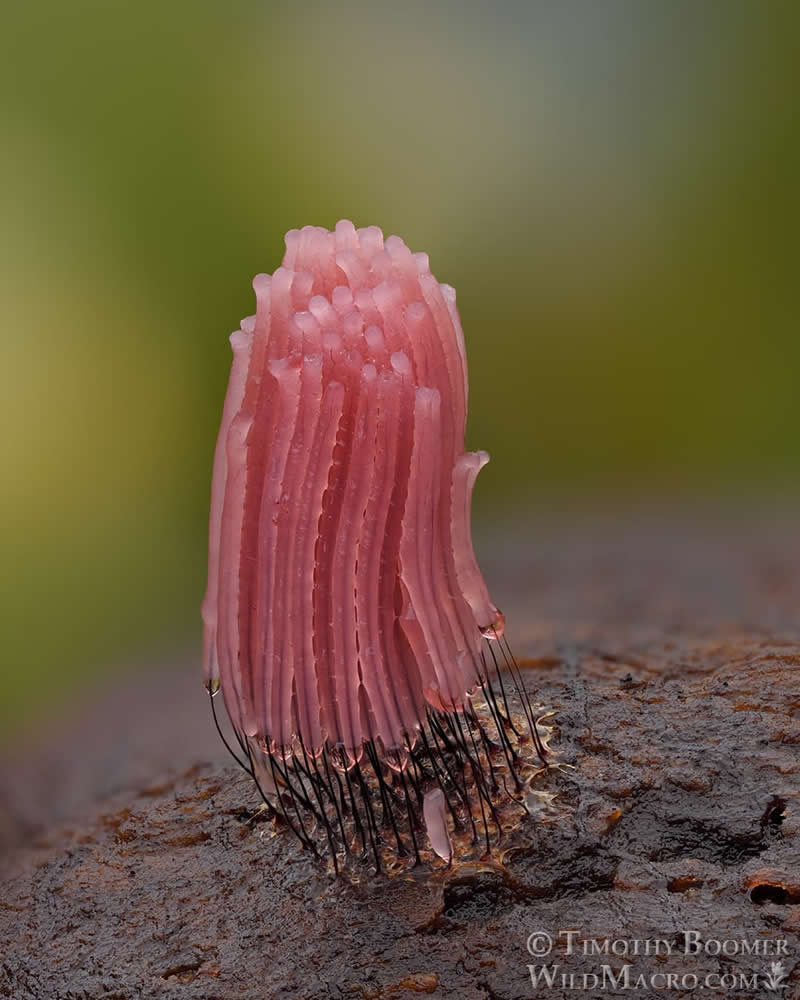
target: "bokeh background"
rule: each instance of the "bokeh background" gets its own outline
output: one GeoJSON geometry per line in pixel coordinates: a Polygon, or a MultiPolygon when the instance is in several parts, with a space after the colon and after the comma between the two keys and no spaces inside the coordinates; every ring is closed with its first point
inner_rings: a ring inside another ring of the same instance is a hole
{"type": "Polygon", "coordinates": [[[649,2],[283,3],[198,0],[33,0],[6,6],[0,35],[2,388],[0,396],[0,606],[2,610],[0,742],[42,730],[88,692],[127,668],[147,686],[160,679],[149,663],[191,659],[198,650],[211,458],[229,363],[228,335],[254,307],[250,277],[279,265],[284,230],[310,223],[331,226],[342,216],[400,234],[412,248],[429,251],[436,276],[457,288],[471,366],[470,445],[492,452],[476,498],[476,529],[481,538],[511,519],[534,524],[538,510],[680,504],[791,503],[800,489],[797,392],[800,352],[797,322],[798,157],[796,44],[800,7],[791,1],[649,2]]]}

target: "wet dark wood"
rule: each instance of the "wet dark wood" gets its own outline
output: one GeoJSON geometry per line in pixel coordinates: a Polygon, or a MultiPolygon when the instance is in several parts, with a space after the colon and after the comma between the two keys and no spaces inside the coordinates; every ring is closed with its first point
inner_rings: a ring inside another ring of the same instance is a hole
{"type": "MultiPolygon", "coordinates": [[[[554,712],[556,760],[574,766],[543,777],[536,815],[513,834],[495,860],[391,879],[333,880],[288,836],[252,814],[257,801],[247,777],[219,761],[188,766],[191,737],[171,774],[148,773],[113,749],[103,783],[86,778],[80,794],[56,801],[53,824],[35,793],[35,753],[27,754],[28,796],[4,778],[8,812],[0,905],[0,995],[20,1000],[136,1000],[166,996],[179,1000],[451,996],[465,999],[590,996],[593,990],[533,987],[528,966],[547,961],[576,976],[630,963],[635,974],[758,974],[758,987],[741,995],[800,997],[800,552],[786,524],[748,521],[729,531],[683,524],[565,528],[562,523],[518,546],[495,545],[487,564],[509,613],[511,637],[524,659],[526,680],[538,703],[554,712]],[[577,940],[666,940],[672,955],[628,958],[565,953],[564,930],[577,930],[577,940]],[[683,932],[696,930],[703,940],[761,941],[759,954],[684,955],[683,932]],[[530,934],[541,930],[556,940],[549,959],[534,959],[525,947],[530,934]],[[765,990],[763,977],[778,960],[786,976],[784,993],[765,990]]],[[[696,990],[679,987],[661,992],[623,991],[622,995],[697,996],[696,990]]],[[[187,716],[188,732],[210,726],[198,695],[198,717],[187,716]]],[[[184,697],[180,680],[169,697],[184,697]]],[[[181,721],[171,739],[181,745],[181,721]]],[[[78,749],[69,767],[80,770],[78,749]]]]}

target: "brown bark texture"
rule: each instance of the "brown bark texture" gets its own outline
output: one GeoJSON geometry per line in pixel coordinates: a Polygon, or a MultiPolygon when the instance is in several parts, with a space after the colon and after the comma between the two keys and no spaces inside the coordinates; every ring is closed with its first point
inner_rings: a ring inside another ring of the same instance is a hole
{"type": "Polygon", "coordinates": [[[107,696],[6,762],[0,791],[5,801],[0,902],[0,996],[20,1000],[190,1000],[455,997],[465,1000],[607,996],[800,997],[800,547],[784,521],[677,522],[673,519],[634,524],[554,521],[534,537],[496,542],[486,561],[533,699],[552,715],[556,768],[541,777],[537,806],[489,859],[396,876],[336,878],[256,808],[259,801],[248,777],[217,755],[197,675],[187,668],[107,696]]]}

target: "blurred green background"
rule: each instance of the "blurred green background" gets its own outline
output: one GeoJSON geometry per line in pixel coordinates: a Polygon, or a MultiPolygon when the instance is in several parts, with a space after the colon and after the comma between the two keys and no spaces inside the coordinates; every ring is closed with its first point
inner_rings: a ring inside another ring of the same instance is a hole
{"type": "Polygon", "coordinates": [[[798,148],[796,44],[800,5],[775,2],[529,2],[401,4],[35,0],[5,7],[0,35],[2,244],[2,508],[0,516],[3,698],[0,704],[0,740],[35,725],[115,669],[142,664],[155,649],[197,650],[211,458],[229,363],[228,333],[255,307],[250,278],[279,265],[284,230],[306,224],[377,224],[430,254],[436,276],[457,287],[471,366],[470,445],[492,452],[476,498],[477,527],[540,507],[622,505],[713,497],[736,501],[791,499],[798,490],[797,377],[800,359],[796,301],[798,148]]]}

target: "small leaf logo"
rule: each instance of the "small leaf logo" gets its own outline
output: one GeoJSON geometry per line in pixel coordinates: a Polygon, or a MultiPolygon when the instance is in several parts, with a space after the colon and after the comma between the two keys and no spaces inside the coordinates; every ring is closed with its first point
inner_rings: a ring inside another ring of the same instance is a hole
{"type": "Polygon", "coordinates": [[[764,984],[767,989],[774,991],[782,990],[786,984],[785,982],[787,974],[781,961],[771,963],[769,972],[764,976],[764,984]]]}

